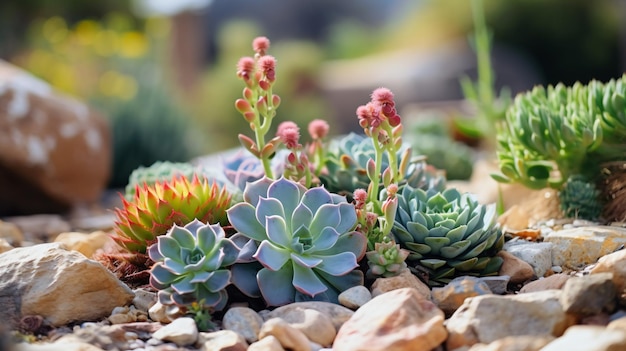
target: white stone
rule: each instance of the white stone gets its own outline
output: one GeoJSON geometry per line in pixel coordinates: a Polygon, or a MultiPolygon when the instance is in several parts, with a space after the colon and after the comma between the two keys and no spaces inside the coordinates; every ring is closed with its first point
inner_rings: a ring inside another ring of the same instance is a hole
{"type": "Polygon", "coordinates": [[[181,317],[176,319],[169,324],[160,329],[153,334],[153,337],[160,340],[172,342],[180,346],[184,346],[194,344],[198,339],[198,330],[195,322],[192,318],[186,317],[181,317]]]}
{"type": "Polygon", "coordinates": [[[368,289],[364,286],[359,285],[348,289],[338,295],[338,300],[340,304],[351,309],[357,309],[372,299],[371,294],[368,289]]]}
{"type": "Polygon", "coordinates": [[[531,265],[538,277],[543,277],[549,269],[553,266],[552,257],[552,243],[545,243],[547,242],[540,243],[521,241],[514,242],[510,242],[506,243],[504,249],[508,252],[531,265]]]}

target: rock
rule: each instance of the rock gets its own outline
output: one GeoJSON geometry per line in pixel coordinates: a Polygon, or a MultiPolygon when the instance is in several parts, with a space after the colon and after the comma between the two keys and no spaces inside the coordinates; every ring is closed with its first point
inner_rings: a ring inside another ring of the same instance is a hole
{"type": "Polygon", "coordinates": [[[195,321],[189,317],[181,317],[176,319],[169,324],[160,329],[153,334],[153,337],[160,340],[173,342],[179,346],[184,346],[194,344],[198,339],[198,330],[195,321]]]}
{"type": "Polygon", "coordinates": [[[336,334],[336,331],[330,318],[318,311],[311,309],[291,309],[290,311],[281,315],[281,319],[288,323],[293,327],[299,330],[311,341],[324,346],[330,346],[335,338],[336,334]]]}
{"type": "Polygon", "coordinates": [[[311,301],[309,302],[298,302],[283,306],[277,308],[267,314],[267,318],[263,316],[264,319],[277,318],[281,318],[283,314],[288,314],[291,310],[308,309],[312,309],[320,312],[330,318],[337,332],[344,322],[345,322],[353,316],[354,311],[342,306],[333,303],[325,302],[311,301]]]}
{"type": "Polygon", "coordinates": [[[626,250],[620,250],[602,257],[598,261],[591,271],[591,275],[601,273],[608,272],[613,274],[613,282],[616,288],[618,297],[621,304],[626,305],[626,250]]]}
{"type": "Polygon", "coordinates": [[[514,284],[522,283],[532,279],[535,274],[535,272],[533,268],[530,264],[514,255],[506,251],[502,250],[497,253],[497,256],[503,258],[503,263],[498,274],[502,275],[506,275],[510,277],[510,282],[514,284]]]}
{"type": "Polygon", "coordinates": [[[614,330],[596,326],[587,326],[577,325],[568,328],[564,335],[545,346],[542,351],[611,351],[626,350],[626,332],[619,330],[614,330]]]}
{"type": "Polygon", "coordinates": [[[581,277],[573,277],[566,282],[563,288],[560,300],[565,312],[583,315],[592,315],[604,312],[611,313],[614,309],[616,304],[615,287],[612,281],[612,273],[600,273],[581,277]]]}
{"type": "Polygon", "coordinates": [[[353,317],[341,327],[333,345],[333,350],[370,351],[384,350],[389,351],[411,350],[416,351],[429,351],[435,348],[445,341],[447,334],[444,324],[444,314],[433,303],[423,297],[416,289],[408,288],[404,288],[391,291],[376,297],[356,311],[353,317]]]}
{"type": "Polygon", "coordinates": [[[448,317],[462,305],[466,298],[471,297],[488,294],[492,293],[488,286],[478,278],[467,276],[462,276],[454,279],[444,287],[438,288],[433,288],[432,293],[432,300],[448,317]]]}
{"type": "Polygon", "coordinates": [[[74,232],[67,232],[59,234],[55,239],[54,242],[63,243],[68,250],[72,250],[80,252],[88,258],[92,258],[94,253],[99,249],[103,249],[106,244],[114,242],[113,241],[108,234],[102,231],[97,231],[89,234],[74,232]]]}
{"type": "Polygon", "coordinates": [[[525,293],[541,291],[553,289],[561,289],[565,284],[570,277],[569,275],[565,274],[553,274],[553,275],[533,281],[523,286],[519,293],[525,293]]]}
{"type": "Polygon", "coordinates": [[[40,315],[53,326],[60,326],[72,321],[95,320],[109,316],[112,309],[117,306],[124,306],[133,300],[133,292],[109,271],[99,263],[85,258],[82,254],[61,249],[58,243],[52,243],[14,249],[0,255],[0,319],[15,327],[22,316],[33,315],[40,315]]]}
{"type": "Polygon", "coordinates": [[[133,290],[134,296],[132,303],[138,310],[143,312],[149,315],[149,310],[157,301],[157,295],[155,292],[147,290],[142,288],[137,289],[133,290]]]}
{"type": "Polygon", "coordinates": [[[112,160],[111,135],[106,120],[85,104],[55,92],[47,83],[4,61],[0,61],[0,183],[4,185],[0,197],[0,215],[47,213],[65,210],[75,204],[97,201],[109,178],[112,160]]]}
{"type": "Polygon", "coordinates": [[[148,309],[148,314],[151,320],[165,324],[171,323],[172,322],[172,318],[167,314],[167,311],[166,306],[163,305],[158,301],[148,309]]]}
{"type": "Polygon", "coordinates": [[[258,340],[258,334],[263,323],[263,319],[252,309],[245,307],[231,307],[224,315],[222,321],[222,328],[233,331],[244,337],[248,343],[253,343],[258,340]]]}
{"type": "Polygon", "coordinates": [[[17,344],[14,348],[14,351],[57,351],[61,350],[66,351],[103,351],[103,349],[84,342],[68,341],[59,341],[52,343],[39,343],[35,344],[21,343],[17,344]]]}
{"type": "Polygon", "coordinates": [[[286,351],[281,345],[277,338],[271,335],[269,335],[258,341],[252,344],[248,347],[247,351],[286,351]]]}
{"type": "Polygon", "coordinates": [[[540,337],[528,335],[516,336],[506,337],[497,340],[489,344],[476,344],[469,348],[469,351],[539,351],[543,347],[555,339],[553,336],[542,336],[540,337]]]}
{"type": "Polygon", "coordinates": [[[227,330],[221,330],[214,332],[201,332],[198,338],[197,347],[203,351],[245,351],[248,349],[248,345],[242,336],[233,331],[227,330]]]}
{"type": "Polygon", "coordinates": [[[626,332],[626,316],[620,318],[610,321],[611,322],[607,325],[607,329],[611,329],[620,330],[626,332]]]}
{"type": "Polygon", "coordinates": [[[622,228],[611,226],[594,226],[592,227],[580,227],[552,232],[545,237],[545,241],[553,244],[553,264],[568,268],[577,269],[596,262],[601,257],[615,251],[622,245],[626,245],[626,228],[622,228]]]}
{"type": "Polygon", "coordinates": [[[421,295],[427,299],[431,299],[431,292],[429,287],[410,272],[409,268],[405,268],[399,275],[387,278],[377,278],[372,285],[371,289],[372,291],[372,297],[374,297],[393,290],[404,288],[415,288],[421,295]]]}
{"type": "Polygon", "coordinates": [[[84,323],[82,327],[78,328],[74,328],[72,333],[61,336],[56,342],[59,343],[86,343],[102,349],[127,349],[130,341],[137,339],[137,335],[135,333],[129,332],[119,325],[111,325],[111,326],[92,323],[84,323]]]}
{"type": "Polygon", "coordinates": [[[344,306],[348,308],[356,310],[357,309],[366,303],[371,300],[372,296],[368,289],[364,286],[359,285],[348,289],[339,294],[338,299],[339,303],[344,306]]]}
{"type": "Polygon", "coordinates": [[[69,232],[71,229],[69,224],[60,215],[54,215],[40,214],[37,215],[9,217],[5,218],[6,221],[17,226],[23,234],[25,240],[35,243],[48,242],[62,232],[69,232]]]}
{"type": "Polygon", "coordinates": [[[259,333],[259,339],[262,339],[270,335],[278,339],[282,347],[294,351],[310,351],[311,347],[307,338],[304,333],[288,324],[287,322],[280,318],[271,318],[264,323],[259,333]]]}
{"type": "Polygon", "coordinates": [[[0,238],[0,254],[10,250],[14,248],[6,239],[0,238]]]}
{"type": "Polygon", "coordinates": [[[448,319],[446,324],[449,334],[446,344],[448,351],[464,346],[470,346],[477,343],[487,344],[508,336],[532,335],[539,336],[560,336],[564,330],[575,322],[574,318],[564,312],[559,301],[561,292],[556,290],[538,292],[515,295],[484,295],[466,299],[463,305],[448,319]]]}
{"type": "Polygon", "coordinates": [[[504,250],[524,261],[528,263],[533,267],[535,274],[539,277],[543,277],[553,265],[552,260],[552,243],[546,242],[540,243],[528,242],[521,240],[512,240],[504,244],[504,250]]]}
{"type": "Polygon", "coordinates": [[[18,226],[13,223],[7,222],[0,220],[0,239],[4,239],[9,245],[14,246],[21,246],[24,239],[24,237],[18,226]]]}
{"type": "Polygon", "coordinates": [[[498,276],[487,276],[478,278],[481,282],[485,283],[489,289],[493,294],[505,294],[507,291],[507,287],[510,280],[510,277],[506,275],[500,275],[498,276]]]}

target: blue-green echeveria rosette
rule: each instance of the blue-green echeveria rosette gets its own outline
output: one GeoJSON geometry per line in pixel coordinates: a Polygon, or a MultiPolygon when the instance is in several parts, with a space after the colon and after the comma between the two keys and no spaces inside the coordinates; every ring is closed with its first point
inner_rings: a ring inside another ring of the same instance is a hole
{"type": "Polygon", "coordinates": [[[410,252],[407,261],[409,266],[419,265],[430,271],[429,284],[433,286],[444,285],[457,275],[495,275],[499,270],[503,260],[495,255],[503,246],[504,238],[500,229],[496,222],[495,206],[479,204],[470,194],[462,194],[452,187],[442,192],[432,189],[426,191],[405,186],[398,196],[398,207],[392,232],[397,242],[410,252]]]}
{"type": "Polygon", "coordinates": [[[231,207],[227,212],[230,223],[238,233],[234,235],[235,241],[245,237],[250,241],[240,248],[250,253],[256,248],[252,257],[262,264],[262,269],[249,263],[245,266],[237,264],[233,268],[233,283],[245,293],[252,295],[259,292],[269,306],[278,306],[297,301],[313,300],[338,302],[338,294],[351,287],[363,284],[363,272],[357,269],[359,260],[364,256],[367,240],[364,235],[353,230],[357,222],[356,209],[342,196],[330,193],[323,186],[307,189],[301,184],[282,178],[274,181],[266,178],[248,184],[244,192],[244,201],[231,207]],[[258,291],[248,284],[254,280],[258,285],[258,291]]]}
{"type": "Polygon", "coordinates": [[[227,268],[236,262],[240,249],[229,239],[225,237],[225,232],[219,224],[205,224],[196,219],[183,227],[175,225],[164,235],[157,237],[157,242],[149,247],[148,252],[151,259],[156,262],[151,270],[150,282],[153,287],[159,290],[158,295],[159,302],[166,306],[188,306],[194,302],[202,302],[203,307],[221,311],[229,300],[225,287],[231,283],[231,271],[227,268]]]}

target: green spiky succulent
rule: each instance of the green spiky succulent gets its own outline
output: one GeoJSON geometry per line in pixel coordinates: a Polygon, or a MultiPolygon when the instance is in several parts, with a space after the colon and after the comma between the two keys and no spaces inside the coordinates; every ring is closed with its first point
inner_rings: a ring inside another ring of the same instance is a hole
{"type": "Polygon", "coordinates": [[[496,222],[496,214],[494,205],[487,206],[479,204],[470,194],[461,194],[454,187],[438,193],[434,188],[427,191],[405,186],[398,196],[398,207],[392,233],[399,244],[410,252],[406,263],[414,268],[420,266],[429,270],[429,285],[434,286],[442,285],[459,275],[492,275],[497,273],[502,263],[501,258],[494,256],[503,246],[504,238],[496,222]]]}
{"type": "Polygon", "coordinates": [[[374,250],[366,252],[368,267],[367,276],[372,278],[379,277],[392,277],[397,275],[408,266],[405,261],[409,254],[408,250],[400,248],[400,245],[388,237],[385,237],[384,241],[375,243],[375,247],[374,250]]]}
{"type": "Polygon", "coordinates": [[[184,225],[198,219],[203,222],[212,224],[219,223],[223,225],[227,224],[226,211],[231,202],[231,196],[226,189],[214,181],[210,183],[207,178],[194,177],[191,181],[186,178],[173,178],[168,181],[158,181],[151,185],[145,184],[137,189],[135,196],[130,200],[122,199],[123,208],[115,208],[116,219],[113,238],[121,247],[131,253],[145,253],[147,247],[154,243],[158,236],[165,234],[174,224],[184,225]]]}
{"type": "Polygon", "coordinates": [[[278,306],[302,300],[320,300],[338,303],[338,294],[351,287],[363,284],[363,273],[357,269],[359,260],[364,256],[367,240],[364,235],[353,230],[357,221],[355,206],[346,202],[345,197],[330,193],[322,187],[307,189],[300,184],[283,178],[273,181],[265,177],[247,185],[244,194],[244,202],[236,204],[227,211],[229,221],[237,232],[231,239],[236,242],[243,237],[250,239],[242,247],[241,261],[250,263],[233,266],[233,283],[246,294],[255,296],[260,293],[269,306],[278,306]],[[251,264],[253,260],[258,261],[262,266],[251,264]]]}
{"type": "Polygon", "coordinates": [[[559,194],[560,205],[566,217],[590,220],[597,220],[602,213],[603,205],[600,199],[601,192],[598,190],[594,183],[589,181],[580,175],[570,177],[559,194]]]}
{"type": "Polygon", "coordinates": [[[239,252],[239,248],[225,236],[225,232],[219,224],[208,225],[195,220],[182,227],[175,225],[164,235],[157,237],[157,243],[150,246],[148,252],[150,257],[155,263],[151,270],[150,282],[153,287],[159,290],[158,295],[159,302],[168,308],[190,307],[194,304],[202,304],[202,309],[221,310],[226,306],[228,295],[225,289],[231,280],[231,271],[227,268],[236,262],[239,252]]]}
{"type": "MultiPolygon", "coordinates": [[[[368,189],[370,181],[367,174],[367,165],[369,160],[375,158],[375,151],[372,139],[364,135],[351,133],[346,136],[331,142],[326,158],[326,168],[328,172],[319,176],[322,183],[328,191],[351,197],[355,189],[368,189]]],[[[417,157],[410,161],[406,160],[399,165],[406,168],[404,172],[406,175],[405,179],[401,180],[401,184],[409,184],[414,187],[427,189],[431,187],[435,187],[441,190],[445,187],[445,177],[440,173],[428,168],[423,158],[417,157]]],[[[398,154],[398,159],[410,158],[410,149],[407,144],[403,149],[402,154],[398,154]]],[[[386,169],[389,165],[388,155],[384,152],[381,169],[386,169]]]]}
{"type": "Polygon", "coordinates": [[[125,196],[128,201],[135,196],[136,191],[136,187],[145,184],[151,185],[158,181],[167,181],[177,176],[186,178],[191,180],[196,170],[194,166],[188,163],[163,161],[158,161],[147,167],[142,166],[132,171],[125,189],[125,196]]]}

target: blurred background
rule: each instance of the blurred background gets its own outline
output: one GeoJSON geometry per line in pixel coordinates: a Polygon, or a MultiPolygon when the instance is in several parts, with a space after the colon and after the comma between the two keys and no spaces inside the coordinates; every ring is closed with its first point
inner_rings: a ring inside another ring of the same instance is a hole
{"type": "MultiPolygon", "coordinates": [[[[114,164],[109,186],[119,188],[127,183],[130,172],[138,166],[148,166],[158,160],[183,161],[238,146],[237,133],[249,133],[248,126],[233,106],[244,86],[235,74],[238,57],[252,55],[251,40],[258,35],[268,36],[272,43],[269,53],[278,59],[276,92],[283,99],[276,121],[293,120],[304,126],[312,119],[323,118],[329,121],[334,135],[358,130],[354,109],[368,101],[370,91],[382,85],[394,90],[401,115],[408,118],[414,110],[410,106],[426,106],[464,99],[459,80],[462,76],[476,77],[476,56],[469,39],[473,29],[470,1],[448,0],[298,0],[132,0],[89,1],[22,0],[0,2],[0,58],[25,69],[61,91],[85,101],[101,111],[109,121],[113,135],[114,164]]],[[[492,36],[492,60],[496,92],[505,86],[514,94],[540,84],[587,82],[592,79],[607,80],[621,76],[626,70],[626,0],[484,0],[485,20],[492,36]]]]}

